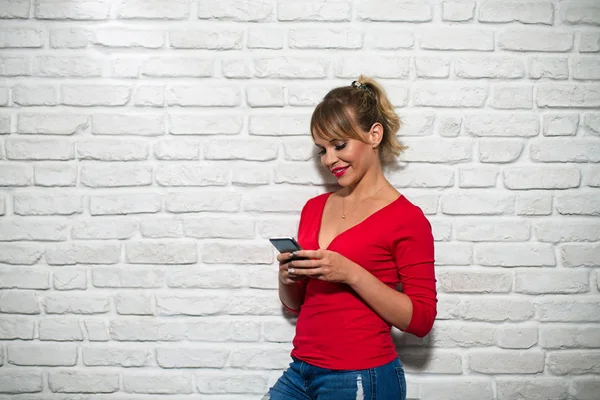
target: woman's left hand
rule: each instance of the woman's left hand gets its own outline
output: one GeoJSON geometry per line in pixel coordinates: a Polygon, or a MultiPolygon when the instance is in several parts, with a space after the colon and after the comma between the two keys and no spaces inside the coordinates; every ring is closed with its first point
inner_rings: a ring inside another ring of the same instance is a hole
{"type": "Polygon", "coordinates": [[[350,284],[355,280],[360,267],[352,261],[338,253],[327,250],[320,249],[318,250],[301,250],[294,252],[294,256],[310,258],[307,260],[293,260],[288,263],[288,274],[294,276],[305,277],[309,277],[331,282],[350,284]]]}

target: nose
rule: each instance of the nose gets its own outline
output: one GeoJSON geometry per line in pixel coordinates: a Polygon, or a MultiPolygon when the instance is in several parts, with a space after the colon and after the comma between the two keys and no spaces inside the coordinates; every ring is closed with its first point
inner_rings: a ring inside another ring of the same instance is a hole
{"type": "Polygon", "coordinates": [[[328,150],[330,151],[326,151],[324,155],[322,156],[321,161],[325,167],[329,169],[338,161],[338,157],[336,156],[334,151],[328,150]]]}

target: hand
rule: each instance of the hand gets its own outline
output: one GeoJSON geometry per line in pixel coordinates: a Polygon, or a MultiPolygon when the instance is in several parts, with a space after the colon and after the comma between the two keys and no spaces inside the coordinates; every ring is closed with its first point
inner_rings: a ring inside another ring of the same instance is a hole
{"type": "Polygon", "coordinates": [[[310,260],[297,260],[289,261],[285,267],[288,271],[288,276],[299,277],[309,277],[331,282],[351,284],[356,280],[360,267],[352,261],[338,253],[327,250],[320,249],[318,250],[300,250],[293,253],[298,257],[306,257],[310,260]]]}
{"type": "Polygon", "coordinates": [[[293,255],[292,253],[280,253],[277,257],[279,264],[279,278],[282,283],[286,285],[290,285],[308,278],[302,277],[294,274],[290,274],[288,270],[288,264],[293,255]]]}

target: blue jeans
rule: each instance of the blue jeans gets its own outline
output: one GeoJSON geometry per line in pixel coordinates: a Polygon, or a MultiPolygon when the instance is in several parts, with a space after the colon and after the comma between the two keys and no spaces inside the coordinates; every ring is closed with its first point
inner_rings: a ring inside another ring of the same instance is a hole
{"type": "Polygon", "coordinates": [[[334,370],[316,367],[293,357],[293,362],[264,397],[263,400],[394,400],[406,400],[406,385],[404,371],[398,358],[389,363],[375,368],[360,370],[334,370]]]}

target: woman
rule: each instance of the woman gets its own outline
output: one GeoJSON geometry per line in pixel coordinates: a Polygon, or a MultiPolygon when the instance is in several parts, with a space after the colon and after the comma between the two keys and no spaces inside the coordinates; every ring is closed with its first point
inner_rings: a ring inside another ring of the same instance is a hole
{"type": "Polygon", "coordinates": [[[336,177],[341,189],[334,193],[327,193],[309,200],[303,208],[299,225],[298,240],[304,250],[279,255],[279,296],[286,308],[299,314],[293,346],[292,363],[264,398],[272,400],[295,399],[341,400],[350,399],[406,399],[406,387],[404,373],[391,336],[391,326],[423,338],[431,329],[436,315],[437,300],[435,287],[433,238],[430,225],[420,209],[399,193],[384,177],[381,164],[389,155],[399,155],[404,148],[395,137],[401,123],[382,88],[373,80],[362,76],[349,86],[332,89],[315,109],[311,122],[311,132],[323,166],[336,177]],[[395,290],[400,283],[402,292],[395,290]]]}

